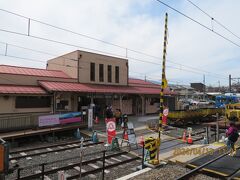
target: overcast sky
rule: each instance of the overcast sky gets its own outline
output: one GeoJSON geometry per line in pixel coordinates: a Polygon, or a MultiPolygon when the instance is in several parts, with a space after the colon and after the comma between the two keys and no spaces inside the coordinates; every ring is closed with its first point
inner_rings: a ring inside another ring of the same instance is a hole
{"type": "MultiPolygon", "coordinates": [[[[145,74],[148,79],[161,80],[161,69],[162,57],[164,24],[165,12],[169,14],[168,24],[169,34],[168,39],[166,76],[170,83],[187,84],[191,82],[203,82],[203,77],[205,74],[206,84],[215,86],[228,84],[228,75],[232,73],[232,77],[239,77],[239,65],[240,47],[234,45],[227,41],[161,4],[155,0],[33,0],[0,0],[0,9],[11,11],[25,16],[34,19],[67,29],[76,32],[121,46],[122,48],[110,45],[84,37],[79,36],[69,33],[32,21],[31,20],[30,35],[62,42],[76,46],[71,46],[63,45],[30,37],[13,34],[1,31],[6,30],[27,34],[28,32],[28,20],[0,11],[0,42],[0,60],[0,64],[6,64],[30,67],[45,68],[47,60],[59,55],[78,49],[96,52],[123,57],[128,57],[130,66],[130,75],[133,77],[144,78],[145,74]],[[16,58],[3,56],[6,52],[6,47],[5,43],[11,44],[46,52],[52,55],[34,52],[24,49],[8,45],[7,55],[20,57],[33,60],[33,61],[16,58]],[[126,48],[142,52],[151,56],[141,54],[128,50],[126,55],[126,48]],[[154,63],[146,63],[138,60],[148,61],[154,63]]],[[[222,0],[200,0],[202,1],[192,0],[197,5],[240,37],[240,24],[238,18],[240,15],[240,1],[222,0]]],[[[210,28],[240,45],[240,40],[219,26],[216,22],[212,22],[210,18],[200,11],[186,0],[161,0],[164,2],[193,18],[210,28]]]]}

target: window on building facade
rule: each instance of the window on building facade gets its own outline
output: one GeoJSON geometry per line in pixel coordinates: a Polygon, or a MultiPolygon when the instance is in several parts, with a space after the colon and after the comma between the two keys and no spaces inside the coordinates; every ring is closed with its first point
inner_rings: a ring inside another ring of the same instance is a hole
{"type": "Polygon", "coordinates": [[[99,64],[99,81],[102,82],[104,81],[104,65],[103,64],[99,64]]]}
{"type": "Polygon", "coordinates": [[[108,82],[112,82],[112,66],[110,65],[108,65],[108,82]]]}
{"type": "Polygon", "coordinates": [[[17,96],[15,100],[15,108],[46,108],[51,107],[51,97],[47,96],[17,96]]]}
{"type": "Polygon", "coordinates": [[[119,66],[115,66],[115,82],[118,83],[119,83],[119,66]]]}
{"type": "Polygon", "coordinates": [[[91,81],[95,81],[95,63],[90,63],[90,79],[91,81]]]}

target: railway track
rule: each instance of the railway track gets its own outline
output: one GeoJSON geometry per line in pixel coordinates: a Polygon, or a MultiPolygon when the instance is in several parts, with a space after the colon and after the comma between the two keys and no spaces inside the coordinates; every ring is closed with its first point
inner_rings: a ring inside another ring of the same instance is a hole
{"type": "MultiPolygon", "coordinates": [[[[12,163],[16,163],[17,160],[25,158],[28,160],[31,160],[32,158],[32,157],[41,155],[46,154],[53,153],[75,149],[80,147],[80,142],[78,141],[72,141],[74,142],[61,143],[53,145],[40,147],[27,149],[23,150],[15,151],[11,152],[10,155],[9,159],[12,163]]],[[[102,144],[103,142],[94,143],[89,140],[85,140],[83,144],[83,147],[92,146],[99,144],[102,144]]]]}
{"type": "MultiPolygon", "coordinates": [[[[68,175],[68,180],[72,179],[76,179],[79,178],[80,174],[80,169],[81,169],[81,173],[81,177],[86,177],[87,180],[90,176],[92,178],[96,178],[102,175],[98,173],[100,173],[104,171],[106,175],[110,173],[110,169],[135,161],[139,164],[141,163],[137,161],[141,158],[134,156],[125,151],[115,153],[111,154],[105,156],[105,158],[99,156],[100,153],[103,154],[103,151],[100,152],[95,154],[99,157],[91,158],[90,160],[86,160],[82,161],[82,165],[81,168],[80,167],[80,162],[72,163],[70,163],[67,165],[59,167],[54,167],[50,164],[44,164],[44,168],[43,169],[40,165],[38,169],[35,169],[33,174],[29,174],[25,176],[21,176],[19,172],[17,178],[13,178],[13,179],[20,180],[24,180],[41,179],[39,178],[51,180],[52,179],[57,179],[57,172],[61,171],[65,171],[68,175]],[[105,160],[103,164],[103,159],[105,160]],[[96,173],[97,173],[99,174],[97,176],[96,173]]],[[[24,168],[22,168],[21,171],[24,171],[24,168]]]]}

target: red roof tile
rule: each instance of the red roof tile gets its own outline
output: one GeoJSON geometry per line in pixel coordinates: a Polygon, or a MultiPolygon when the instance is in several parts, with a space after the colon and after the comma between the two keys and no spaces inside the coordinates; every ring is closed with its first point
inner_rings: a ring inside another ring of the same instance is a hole
{"type": "Polygon", "coordinates": [[[47,94],[47,92],[43,89],[41,87],[33,86],[28,86],[12,85],[0,85],[0,94],[47,94]]]}
{"type": "Polygon", "coordinates": [[[135,79],[129,78],[129,86],[133,86],[137,87],[135,86],[144,87],[159,88],[160,90],[160,86],[161,85],[157,84],[147,81],[139,79],[135,79]]]}
{"type": "Polygon", "coordinates": [[[23,75],[36,76],[49,77],[66,78],[72,78],[63,72],[56,70],[49,70],[33,68],[24,67],[12,66],[4,65],[0,65],[0,73],[8,74],[23,75]]]}
{"type": "MultiPolygon", "coordinates": [[[[103,85],[87,84],[75,83],[57,82],[43,81],[39,81],[40,85],[47,90],[53,92],[51,91],[68,92],[84,92],[103,93],[116,93],[121,94],[119,93],[132,94],[159,94],[160,92],[160,88],[144,87],[136,86],[130,85],[132,86],[123,86],[103,85]]],[[[173,92],[169,91],[168,91],[164,93],[167,94],[174,94],[173,92]]]]}

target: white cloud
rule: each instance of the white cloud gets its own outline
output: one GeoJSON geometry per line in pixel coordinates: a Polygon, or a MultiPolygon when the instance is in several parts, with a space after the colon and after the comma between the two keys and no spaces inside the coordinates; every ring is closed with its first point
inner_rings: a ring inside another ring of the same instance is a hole
{"type": "MultiPolygon", "coordinates": [[[[21,14],[36,19],[94,37],[149,54],[160,57],[160,59],[153,58],[128,51],[128,56],[158,63],[161,63],[163,41],[164,21],[165,8],[160,4],[153,0],[91,0],[87,1],[81,0],[37,0],[33,1],[27,0],[0,0],[0,4],[1,8],[21,14]]],[[[220,79],[227,84],[227,74],[239,75],[237,69],[239,64],[237,60],[240,56],[240,52],[237,47],[233,45],[185,18],[167,9],[169,16],[169,39],[167,51],[167,66],[173,66],[178,69],[167,68],[167,78],[185,82],[194,81],[202,81],[204,72],[199,72],[196,74],[179,70],[185,68],[169,62],[171,60],[181,64],[197,67],[207,71],[224,75],[226,79],[220,79]],[[227,69],[222,68],[228,63],[227,69]],[[228,64],[230,58],[232,66],[228,64]]],[[[42,36],[80,46],[125,56],[127,50],[107,45],[93,40],[91,40],[35,23],[31,23],[31,33],[38,36],[42,36]]],[[[240,13],[238,9],[240,2],[234,1],[194,1],[203,9],[211,14],[237,34],[240,26],[236,21],[240,13]]],[[[46,51],[53,54],[60,55],[76,49],[76,47],[69,47],[62,45],[47,42],[26,37],[22,37],[6,33],[0,32],[0,41],[5,41],[10,43],[46,51]]],[[[0,28],[23,32],[27,32],[27,20],[19,18],[1,12],[1,17],[0,28]]],[[[177,2],[177,4],[170,1],[165,1],[181,11],[211,27],[211,20],[186,1],[177,2]]],[[[130,71],[146,74],[150,77],[155,78],[161,78],[161,66],[133,61],[130,58],[130,71]]],[[[9,53],[20,56],[28,57],[46,61],[50,56],[24,51],[16,48],[10,48],[9,53]]],[[[0,63],[44,68],[46,64],[36,63],[30,63],[26,61],[21,61],[4,57],[0,57],[0,63]]],[[[231,38],[240,44],[240,40],[228,34],[214,23],[214,29],[231,38]]],[[[216,84],[219,78],[211,77],[205,71],[207,83],[216,84]]],[[[4,46],[0,45],[0,53],[4,52],[4,46]]],[[[189,70],[196,71],[196,69],[186,68],[189,70]]]]}

